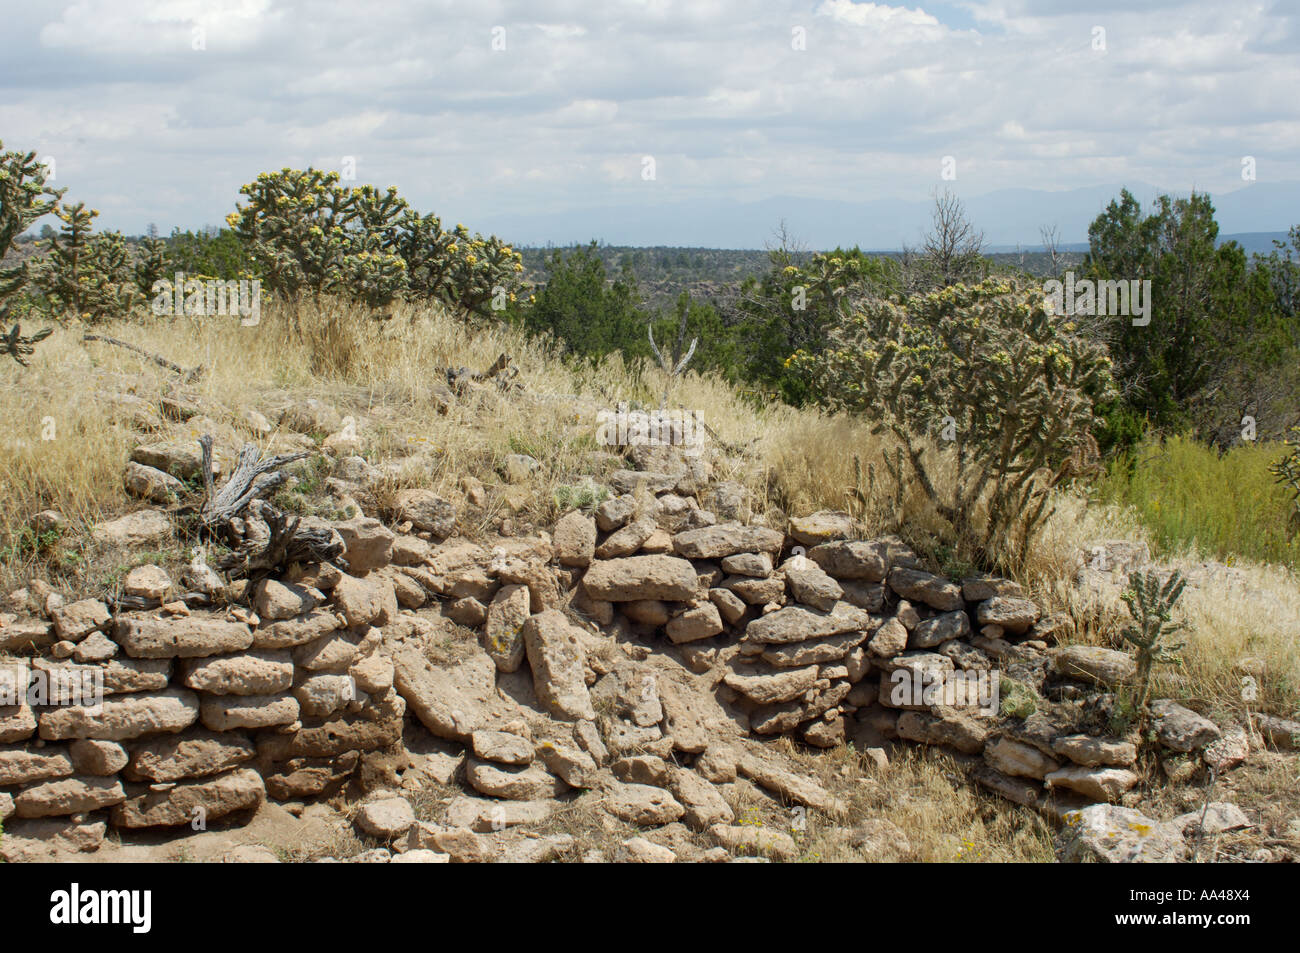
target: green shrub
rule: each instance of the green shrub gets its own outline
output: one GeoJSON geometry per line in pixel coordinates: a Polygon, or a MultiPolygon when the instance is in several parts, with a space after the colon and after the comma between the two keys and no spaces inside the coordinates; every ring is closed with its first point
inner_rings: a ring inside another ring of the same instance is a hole
{"type": "MultiPolygon", "coordinates": [[[[34,153],[5,152],[0,140],[0,261],[9,252],[16,238],[40,218],[55,211],[65,190],[50,188],[46,183],[45,171],[34,153]]],[[[0,302],[16,294],[29,278],[24,264],[0,270],[0,302]]]]}

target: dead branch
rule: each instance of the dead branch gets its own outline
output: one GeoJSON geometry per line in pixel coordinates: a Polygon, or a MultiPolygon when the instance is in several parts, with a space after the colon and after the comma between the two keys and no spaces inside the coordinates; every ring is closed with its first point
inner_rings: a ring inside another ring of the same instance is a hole
{"type": "Polygon", "coordinates": [[[169,360],[130,343],[106,336],[95,334],[86,334],[82,336],[84,342],[96,341],[106,343],[132,351],[150,360],[158,365],[179,375],[185,384],[196,382],[206,371],[202,364],[188,370],[169,360]]]}
{"type": "Polygon", "coordinates": [[[222,532],[229,522],[240,515],[253,499],[266,494],[282,485],[289,478],[280,468],[312,455],[309,451],[265,457],[254,443],[246,443],[241,449],[235,469],[221,489],[214,492],[212,461],[213,437],[205,433],[199,440],[202,452],[202,464],[205,493],[204,503],[200,509],[200,518],[210,532],[222,532]]]}
{"type": "Polygon", "coordinates": [[[217,558],[216,566],[234,578],[245,577],[254,581],[269,575],[278,574],[294,563],[310,563],[331,562],[345,567],[347,563],[342,560],[343,543],[329,527],[313,528],[302,527],[300,518],[278,510],[262,500],[257,500],[249,507],[268,527],[269,537],[263,546],[252,540],[246,540],[235,549],[217,558]]]}

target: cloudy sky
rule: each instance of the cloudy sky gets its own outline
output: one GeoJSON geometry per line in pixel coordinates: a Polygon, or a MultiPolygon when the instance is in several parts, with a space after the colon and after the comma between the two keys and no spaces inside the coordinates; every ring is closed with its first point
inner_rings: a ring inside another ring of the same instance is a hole
{"type": "MultiPolygon", "coordinates": [[[[54,159],[58,185],[102,211],[101,224],[132,232],[219,223],[257,172],[282,166],[334,168],[353,156],[358,180],[396,186],[416,207],[508,236],[513,218],[535,230],[585,208],[617,209],[617,239],[637,241],[638,210],[753,202],[780,196],[846,202],[886,199],[923,200],[936,187],[949,186],[968,198],[1008,188],[1062,190],[1125,182],[1220,193],[1267,183],[1300,182],[1300,4],[1295,0],[1000,0],[892,5],[847,0],[168,0],[0,0],[0,140],[54,159]],[[1256,184],[1241,179],[1244,156],[1255,157],[1256,184]]],[[[686,222],[678,243],[696,244],[686,222]]]]}

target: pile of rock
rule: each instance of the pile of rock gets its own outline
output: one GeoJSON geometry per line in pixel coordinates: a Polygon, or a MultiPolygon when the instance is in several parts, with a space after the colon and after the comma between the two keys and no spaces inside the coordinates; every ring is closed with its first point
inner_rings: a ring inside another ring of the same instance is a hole
{"type": "MultiPolygon", "coordinates": [[[[548,533],[476,543],[456,536],[456,507],[428,490],[403,490],[392,502],[392,528],[365,515],[333,523],[348,571],[329,564],[297,566],[283,578],[226,586],[199,562],[183,581],[224,607],[204,612],[176,599],[178,589],[159,567],[139,567],[125,580],[130,612],[33,588],[12,601],[24,611],[0,616],[0,650],[23,653],[9,665],[16,694],[0,712],[0,818],[70,819],[78,843],[95,844],[106,828],[179,827],[255,808],[266,797],[291,803],[332,795],[355,782],[363,792],[385,792],[357,815],[362,830],[405,851],[481,860],[539,848],[478,837],[541,821],[569,791],[596,790],[611,815],[642,827],[682,825],[705,832],[727,850],[758,846],[780,857],[796,851],[786,835],[739,826],[717,787],[745,777],[785,801],[834,814],[843,808],[826,791],[769,759],[761,740],[785,733],[822,748],[853,740],[863,750],[900,740],[944,747],[971,764],[975,778],[988,789],[1053,813],[1120,798],[1137,782],[1133,742],[1106,735],[1109,690],[1132,674],[1132,659],[1121,651],[1057,643],[1070,631],[1069,618],[1044,614],[1011,580],[982,575],[955,581],[935,575],[897,538],[865,539],[847,513],[818,513],[778,528],[751,524],[740,485],[714,482],[704,461],[638,447],[636,466],[610,476],[612,495],[591,512],[569,511],[548,533]],[[467,788],[442,828],[415,821],[394,793],[432,782],[467,788]],[[101,707],[23,693],[31,679],[103,686],[101,707]],[[1017,693],[1034,705],[1002,704],[1017,693]]],[[[1156,704],[1156,729],[1172,772],[1196,761],[1221,769],[1244,758],[1244,738],[1166,700],[1156,704]]],[[[656,856],[645,844],[631,844],[629,855],[656,856]]]]}

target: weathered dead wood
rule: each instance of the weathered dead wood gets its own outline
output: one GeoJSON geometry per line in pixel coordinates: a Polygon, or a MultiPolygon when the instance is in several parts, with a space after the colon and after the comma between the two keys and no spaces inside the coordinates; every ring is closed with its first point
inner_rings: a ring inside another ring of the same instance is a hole
{"type": "Polygon", "coordinates": [[[244,577],[255,581],[266,576],[280,573],[294,563],[311,563],[330,562],[346,567],[346,562],[342,561],[343,544],[336,534],[328,528],[302,528],[300,518],[280,511],[258,499],[250,507],[267,526],[269,537],[264,544],[248,539],[235,549],[217,558],[216,566],[234,578],[244,577]]]}
{"type": "Polygon", "coordinates": [[[230,521],[239,516],[252,500],[276,489],[289,478],[280,468],[311,455],[309,451],[263,457],[260,449],[254,443],[246,443],[241,449],[235,469],[220,490],[214,490],[212,459],[213,438],[209,433],[199,438],[201,448],[205,498],[199,514],[209,531],[223,531],[230,521]]]}
{"type": "Polygon", "coordinates": [[[522,388],[522,384],[514,381],[518,374],[518,369],[510,365],[511,357],[503,352],[485,372],[477,372],[465,367],[455,368],[445,368],[447,383],[458,395],[464,395],[470,384],[493,380],[499,389],[503,391],[512,388],[522,388]]]}
{"type": "Polygon", "coordinates": [[[206,370],[203,365],[187,369],[169,360],[130,343],[106,336],[95,334],[84,334],[82,340],[85,342],[96,341],[109,344],[129,350],[146,358],[166,369],[170,370],[179,375],[184,383],[193,383],[203,376],[206,370]]]}

